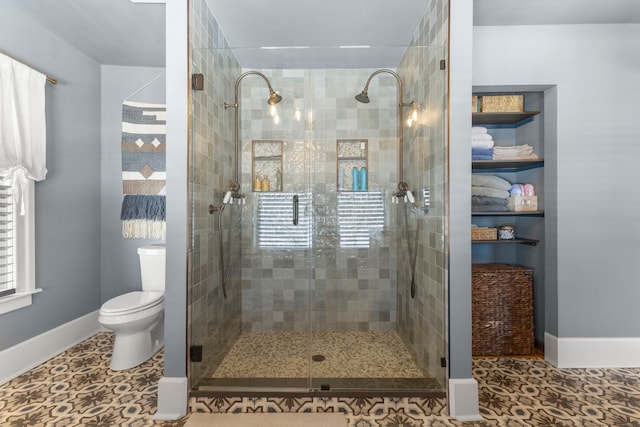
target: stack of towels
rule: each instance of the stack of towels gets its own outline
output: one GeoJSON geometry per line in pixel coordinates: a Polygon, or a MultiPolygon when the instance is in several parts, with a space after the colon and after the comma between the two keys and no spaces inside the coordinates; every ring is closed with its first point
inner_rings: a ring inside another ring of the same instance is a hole
{"type": "Polygon", "coordinates": [[[501,212],[508,211],[507,203],[507,199],[510,195],[509,191],[512,186],[510,182],[500,177],[494,175],[480,174],[472,174],[472,212],[501,212]]]}
{"type": "Polygon", "coordinates": [[[472,160],[492,160],[494,151],[494,142],[492,136],[487,133],[487,128],[483,127],[472,127],[472,160]]]}
{"type": "Polygon", "coordinates": [[[508,160],[531,159],[537,159],[538,157],[533,151],[533,147],[527,144],[522,145],[514,146],[498,146],[494,147],[493,152],[493,160],[508,160]]]}

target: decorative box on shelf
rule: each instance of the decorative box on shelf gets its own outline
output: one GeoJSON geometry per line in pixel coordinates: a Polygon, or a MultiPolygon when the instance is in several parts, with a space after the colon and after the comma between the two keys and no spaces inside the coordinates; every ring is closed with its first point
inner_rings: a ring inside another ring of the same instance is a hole
{"type": "Polygon", "coordinates": [[[538,210],[538,200],[537,196],[518,196],[514,197],[507,197],[507,206],[509,211],[520,212],[533,212],[538,210]]]}
{"type": "Polygon", "coordinates": [[[524,112],[524,95],[483,95],[481,98],[481,112],[524,112]]]}
{"type": "Polygon", "coordinates": [[[479,240],[497,240],[497,228],[483,227],[472,227],[472,240],[476,241],[479,240]]]}

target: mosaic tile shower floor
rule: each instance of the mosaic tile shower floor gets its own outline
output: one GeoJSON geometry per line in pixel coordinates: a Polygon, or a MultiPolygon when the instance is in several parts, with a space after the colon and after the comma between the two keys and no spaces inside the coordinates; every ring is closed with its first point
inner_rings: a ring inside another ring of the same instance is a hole
{"type": "MultiPolygon", "coordinates": [[[[544,427],[640,427],[640,369],[556,369],[541,359],[508,359],[482,358],[473,361],[473,374],[479,384],[480,409],[485,421],[461,423],[445,416],[445,399],[407,398],[191,398],[190,411],[213,412],[315,411],[320,412],[345,411],[351,427],[416,427],[420,426],[447,427],[453,426],[544,427]]],[[[155,421],[157,383],[162,374],[162,352],[135,369],[112,373],[108,368],[112,337],[109,333],[100,333],[0,387],[0,425],[13,427],[36,426],[88,426],[92,427],[123,426],[183,426],[188,417],[174,421],[155,421]]]]}
{"type": "MultiPolygon", "coordinates": [[[[357,378],[420,378],[425,376],[421,369],[417,366],[396,332],[359,331],[319,331],[314,333],[311,342],[311,354],[324,356],[324,361],[311,363],[312,377],[357,378]]],[[[248,377],[279,378],[308,376],[309,366],[309,338],[307,332],[269,332],[267,333],[243,333],[234,344],[227,355],[214,373],[213,377],[229,378],[248,377]]]]}

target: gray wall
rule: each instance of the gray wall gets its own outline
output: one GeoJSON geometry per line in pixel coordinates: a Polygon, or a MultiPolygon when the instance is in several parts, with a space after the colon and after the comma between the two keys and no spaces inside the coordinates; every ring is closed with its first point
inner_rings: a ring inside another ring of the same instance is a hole
{"type": "Polygon", "coordinates": [[[187,195],[188,163],[188,109],[189,104],[188,27],[187,2],[169,0],[166,5],[166,57],[171,59],[167,61],[166,75],[167,89],[167,164],[167,253],[165,303],[165,356],[164,377],[186,377],[187,313],[187,256],[188,248],[189,204],[187,195]]]}
{"type": "Polygon", "coordinates": [[[101,267],[101,302],[129,291],[140,289],[140,273],[137,252],[138,247],[146,244],[159,243],[159,240],[134,239],[123,239],[121,230],[120,211],[123,196],[121,174],[121,154],[122,104],[124,100],[165,104],[165,81],[164,68],[111,66],[103,65],[101,69],[101,111],[102,119],[101,142],[101,220],[100,239],[101,267]]]}
{"type": "Polygon", "coordinates": [[[461,2],[451,1],[449,5],[450,9],[449,22],[450,26],[448,66],[449,70],[449,233],[450,254],[449,263],[449,358],[450,364],[449,377],[455,379],[471,378],[471,233],[470,229],[471,207],[471,167],[470,144],[471,115],[469,106],[472,93],[471,71],[473,6],[471,2],[461,2]]]}
{"type": "Polygon", "coordinates": [[[0,0],[0,50],[57,79],[58,86],[46,85],[47,143],[47,180],[35,184],[36,218],[36,285],[44,291],[35,295],[32,306],[0,316],[0,351],[98,309],[100,303],[100,66],[16,9],[11,1],[0,0]]]}
{"type": "Polygon", "coordinates": [[[548,195],[557,199],[557,212],[547,212],[547,237],[552,232],[557,232],[557,250],[547,247],[546,269],[557,273],[557,284],[551,283],[546,291],[547,332],[560,337],[639,337],[640,312],[637,308],[640,297],[640,252],[638,248],[640,204],[634,201],[640,197],[640,169],[637,164],[640,154],[637,123],[640,112],[640,87],[637,83],[640,70],[640,24],[618,25],[583,25],[480,27],[474,28],[473,85],[512,85],[527,84],[558,85],[546,95],[557,101],[557,146],[557,194],[548,195]]]}

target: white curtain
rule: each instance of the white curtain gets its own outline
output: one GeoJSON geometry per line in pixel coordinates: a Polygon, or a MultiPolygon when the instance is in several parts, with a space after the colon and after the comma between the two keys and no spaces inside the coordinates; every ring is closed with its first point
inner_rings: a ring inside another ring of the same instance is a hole
{"type": "Polygon", "coordinates": [[[5,55],[0,52],[0,181],[11,177],[13,188],[14,200],[21,214],[24,214],[24,206],[22,198],[22,190],[28,183],[28,178],[35,181],[44,180],[47,172],[46,165],[45,88],[46,82],[45,75],[5,55]]]}

